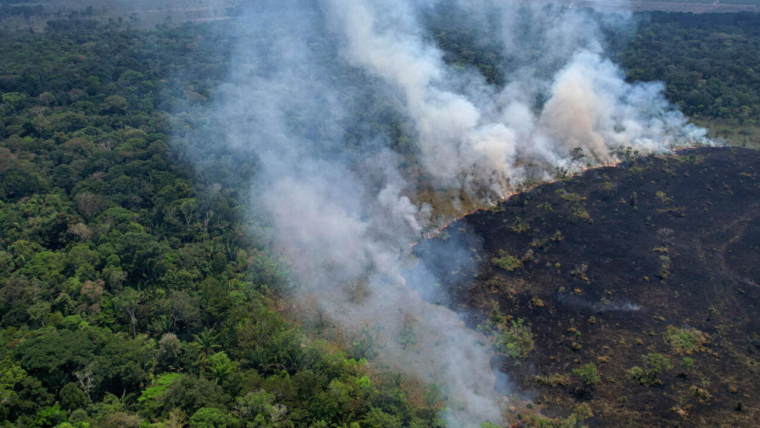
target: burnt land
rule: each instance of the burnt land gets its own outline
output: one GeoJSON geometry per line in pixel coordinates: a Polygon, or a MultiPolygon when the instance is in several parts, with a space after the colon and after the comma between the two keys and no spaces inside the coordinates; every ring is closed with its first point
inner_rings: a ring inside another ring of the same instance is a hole
{"type": "Polygon", "coordinates": [[[639,158],[618,166],[593,169],[575,177],[543,185],[510,198],[494,209],[478,211],[450,224],[438,237],[420,243],[413,251],[438,280],[424,287],[420,278],[431,275],[408,275],[424,297],[461,312],[469,327],[489,330],[495,337],[520,318],[530,327],[535,345],[526,359],[515,359],[496,353],[491,363],[514,382],[510,390],[530,399],[550,417],[567,415],[581,403],[587,403],[595,415],[585,422],[590,427],[712,426],[739,427],[760,426],[760,233],[760,152],[745,149],[705,148],[682,151],[675,155],[639,158]],[[672,367],[643,380],[630,373],[632,367],[648,368],[641,356],[659,354],[669,359],[672,367]],[[584,387],[572,370],[594,362],[600,375],[598,383],[584,387]]]}

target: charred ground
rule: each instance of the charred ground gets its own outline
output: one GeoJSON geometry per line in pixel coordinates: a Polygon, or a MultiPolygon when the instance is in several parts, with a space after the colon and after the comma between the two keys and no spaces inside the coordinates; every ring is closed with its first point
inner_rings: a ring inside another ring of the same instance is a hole
{"type": "Polygon", "coordinates": [[[519,318],[530,326],[535,347],[523,361],[496,354],[491,363],[517,382],[517,392],[539,404],[549,416],[568,414],[581,403],[588,403],[595,416],[587,421],[588,426],[718,426],[747,427],[760,425],[760,312],[760,152],[743,149],[706,148],[681,151],[678,155],[640,158],[618,166],[593,169],[579,176],[544,185],[512,197],[494,209],[478,211],[450,224],[438,237],[422,242],[413,251],[440,282],[425,287],[409,273],[422,295],[465,314],[469,327],[489,330],[496,336],[519,318]],[[658,353],[671,360],[672,367],[645,383],[634,380],[628,371],[635,366],[646,368],[641,356],[658,353]],[[586,388],[572,370],[594,362],[600,375],[600,383],[586,388]]]}

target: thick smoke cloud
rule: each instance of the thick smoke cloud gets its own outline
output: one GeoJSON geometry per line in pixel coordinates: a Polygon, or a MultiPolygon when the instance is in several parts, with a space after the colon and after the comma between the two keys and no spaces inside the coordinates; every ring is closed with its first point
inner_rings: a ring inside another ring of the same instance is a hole
{"type": "MultiPolygon", "coordinates": [[[[259,175],[251,190],[277,230],[279,243],[302,283],[295,297],[315,297],[345,329],[373,324],[386,331],[382,362],[441,386],[453,404],[445,415],[451,427],[477,426],[482,420],[501,421],[502,399],[493,391],[494,377],[489,368],[490,351],[486,339],[465,328],[455,313],[424,301],[403,284],[400,274],[408,260],[408,247],[429,223],[430,206],[416,206],[404,193],[415,186],[399,173],[400,155],[390,150],[389,136],[372,128],[357,110],[376,94],[399,100],[401,114],[411,122],[416,134],[417,160],[438,188],[456,189],[488,203],[506,196],[527,178],[551,178],[558,168],[579,169],[571,153],[579,146],[592,163],[612,163],[627,146],[645,152],[658,152],[704,140],[704,131],[693,127],[663,99],[661,84],[627,84],[621,71],[604,57],[598,25],[589,15],[565,9],[529,8],[518,11],[518,3],[481,1],[461,3],[405,0],[256,1],[227,26],[237,37],[229,80],[219,89],[213,119],[227,132],[219,142],[240,156],[255,156],[259,175]],[[461,20],[483,34],[498,34],[508,62],[502,86],[489,85],[475,70],[447,65],[442,51],[432,40],[424,24],[444,8],[458,7],[461,20]],[[412,352],[402,335],[414,334],[417,341],[412,352]],[[355,129],[365,130],[358,139],[349,136],[355,129]]],[[[466,258],[470,247],[456,253],[466,258]]]]}
{"type": "Polygon", "coordinates": [[[515,21],[520,3],[482,1],[464,5],[458,10],[459,14],[473,11],[471,22],[487,24],[485,13],[500,17],[493,29],[500,29],[506,55],[522,66],[513,75],[507,77],[508,85],[501,90],[486,84],[482,77],[471,72],[457,70],[444,64],[442,51],[428,40],[418,17],[435,2],[384,0],[349,1],[328,0],[330,22],[336,31],[343,34],[347,61],[382,79],[403,92],[406,110],[417,128],[422,162],[426,169],[446,186],[460,186],[469,191],[488,191],[498,197],[505,197],[525,176],[524,163],[538,163],[546,171],[570,167],[568,160],[573,149],[580,147],[598,164],[617,161],[616,153],[627,147],[646,152],[662,151],[704,140],[704,131],[688,125],[680,113],[671,109],[663,97],[660,84],[627,84],[621,71],[603,57],[598,25],[587,14],[536,6],[521,13],[539,32],[527,39],[533,46],[521,46],[515,21]],[[552,70],[558,66],[562,67],[550,78],[542,80],[536,71],[552,70]],[[540,50],[540,56],[532,61],[525,51],[540,50]],[[538,104],[538,98],[549,97],[544,105],[538,104]]]}

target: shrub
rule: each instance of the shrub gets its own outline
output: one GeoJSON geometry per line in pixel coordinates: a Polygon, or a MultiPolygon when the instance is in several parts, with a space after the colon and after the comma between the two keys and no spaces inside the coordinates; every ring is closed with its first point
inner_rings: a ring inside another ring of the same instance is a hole
{"type": "Polygon", "coordinates": [[[513,223],[510,227],[510,229],[517,233],[521,233],[530,230],[530,225],[520,217],[518,216],[519,217],[515,217],[515,219],[513,223]]]}
{"type": "Polygon", "coordinates": [[[692,354],[693,352],[701,350],[701,347],[706,343],[708,338],[706,334],[696,329],[680,329],[669,325],[664,336],[665,342],[671,346],[676,354],[692,354]]]}
{"type": "Polygon", "coordinates": [[[510,272],[516,270],[522,266],[522,262],[517,258],[510,255],[501,249],[499,252],[499,258],[493,258],[492,263],[496,266],[500,268],[510,272]]]}
{"type": "Polygon", "coordinates": [[[588,269],[588,268],[587,264],[583,264],[579,265],[576,265],[574,269],[570,272],[571,275],[583,281],[589,282],[590,281],[586,273],[588,269]]]}
{"type": "Polygon", "coordinates": [[[576,203],[572,209],[572,217],[575,219],[587,221],[590,223],[593,223],[593,220],[587,210],[581,205],[576,203]]]}
{"type": "Polygon", "coordinates": [[[693,369],[695,366],[693,358],[686,357],[685,356],[680,364],[681,368],[685,370],[693,369]]]}
{"type": "Polygon", "coordinates": [[[525,324],[521,318],[516,321],[512,321],[510,325],[496,339],[495,346],[498,351],[513,358],[518,358],[525,359],[534,348],[534,342],[531,330],[529,326],[525,324]]]}
{"type": "Polygon", "coordinates": [[[661,380],[657,379],[657,376],[666,370],[672,369],[672,365],[669,358],[667,358],[660,354],[649,354],[642,356],[644,367],[633,367],[628,372],[628,376],[633,380],[645,385],[662,384],[661,380]]]}
{"type": "Polygon", "coordinates": [[[594,415],[590,407],[586,402],[577,407],[573,413],[564,418],[549,419],[543,416],[533,415],[528,415],[525,417],[524,424],[519,426],[525,426],[529,428],[575,428],[584,427],[583,421],[594,416],[594,415]]]}
{"type": "Polygon", "coordinates": [[[712,395],[705,389],[694,385],[689,388],[690,394],[696,398],[701,403],[703,403],[712,400],[712,395]]]}
{"type": "Polygon", "coordinates": [[[559,385],[565,386],[569,383],[567,377],[557,373],[545,376],[543,375],[539,375],[535,376],[535,381],[540,384],[548,386],[555,387],[559,385]]]}
{"type": "Polygon", "coordinates": [[[659,256],[660,268],[659,276],[663,279],[667,279],[670,275],[670,270],[672,267],[672,263],[670,257],[666,255],[659,256]]]}
{"type": "Polygon", "coordinates": [[[575,374],[581,381],[586,388],[592,387],[594,385],[599,383],[601,379],[596,366],[594,363],[589,363],[584,365],[579,368],[573,370],[573,374],[575,374]]]}

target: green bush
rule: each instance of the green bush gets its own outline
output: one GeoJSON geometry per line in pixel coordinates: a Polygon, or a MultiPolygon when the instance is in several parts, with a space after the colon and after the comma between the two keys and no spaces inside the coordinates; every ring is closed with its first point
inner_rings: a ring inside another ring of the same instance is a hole
{"type": "Polygon", "coordinates": [[[667,358],[660,354],[650,354],[642,356],[644,367],[634,367],[629,370],[628,373],[629,378],[642,384],[647,385],[661,384],[663,382],[656,377],[665,371],[673,368],[669,358],[667,358]]]}
{"type": "Polygon", "coordinates": [[[501,334],[496,337],[495,344],[497,351],[509,356],[509,357],[522,359],[526,358],[534,348],[534,339],[530,328],[521,318],[516,321],[512,321],[501,334]]]}
{"type": "Polygon", "coordinates": [[[589,388],[596,384],[600,383],[601,379],[596,366],[594,363],[589,363],[584,365],[579,368],[573,370],[573,374],[575,374],[581,381],[583,383],[584,387],[589,388]]]}
{"type": "Polygon", "coordinates": [[[701,349],[702,345],[707,342],[707,335],[696,329],[680,329],[669,325],[664,336],[665,341],[671,346],[676,354],[690,354],[701,349]]]}
{"type": "Polygon", "coordinates": [[[522,267],[522,263],[519,259],[515,257],[510,255],[501,249],[499,252],[499,258],[493,258],[491,261],[494,265],[500,268],[510,272],[522,267]]]}

